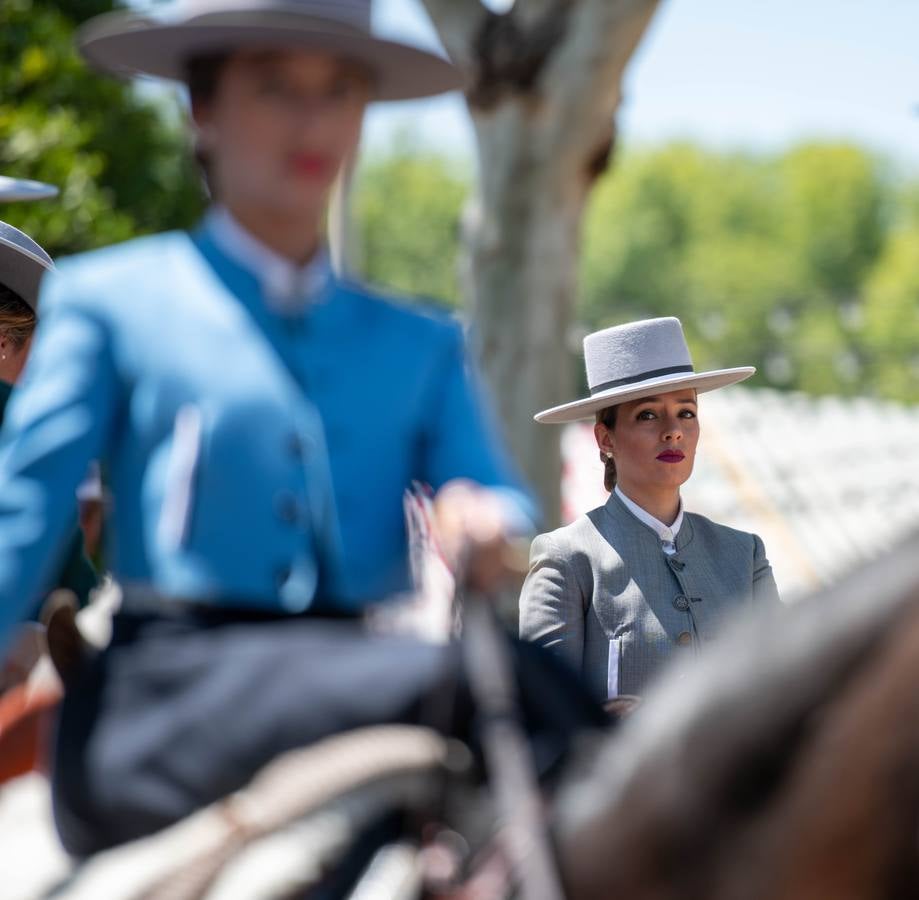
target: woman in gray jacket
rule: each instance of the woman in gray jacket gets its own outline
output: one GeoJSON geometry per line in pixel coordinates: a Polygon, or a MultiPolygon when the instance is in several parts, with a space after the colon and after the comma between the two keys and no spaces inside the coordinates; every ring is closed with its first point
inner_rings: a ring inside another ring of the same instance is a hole
{"type": "Polygon", "coordinates": [[[683,509],[679,488],[691,475],[700,431],[696,395],[746,379],[756,371],[750,367],[695,373],[679,319],[659,318],[613,327],[589,335],[583,343],[590,397],[538,413],[537,422],[564,423],[595,415],[595,436],[605,468],[605,487],[612,492],[607,503],[564,527],[536,537],[531,550],[531,567],[520,598],[520,635],[557,653],[580,671],[594,692],[602,698],[644,693],[649,682],[670,658],[696,652],[739,608],[778,603],[778,593],[762,541],[757,536],[720,525],[683,509]]]}

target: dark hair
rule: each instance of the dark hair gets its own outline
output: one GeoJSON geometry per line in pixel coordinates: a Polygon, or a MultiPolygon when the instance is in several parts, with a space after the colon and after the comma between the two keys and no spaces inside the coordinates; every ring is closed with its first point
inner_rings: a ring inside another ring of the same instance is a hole
{"type": "MultiPolygon", "coordinates": [[[[230,57],[228,52],[220,52],[190,59],[185,65],[185,82],[187,86],[192,110],[198,105],[210,103],[216,95],[221,74],[230,57]]],[[[214,187],[212,175],[212,161],[202,146],[200,141],[196,141],[193,150],[194,158],[200,169],[208,190],[213,194],[214,187]]]]}
{"type": "Polygon", "coordinates": [[[35,328],[37,319],[35,312],[19,294],[0,282],[0,334],[8,340],[18,349],[22,347],[32,334],[35,328]]]}
{"type": "MultiPolygon", "coordinates": [[[[600,454],[601,461],[604,465],[604,487],[608,492],[612,492],[616,486],[617,478],[617,474],[615,462],[613,458],[607,456],[605,451],[601,449],[600,454]]],[[[597,424],[602,424],[611,430],[615,427],[618,407],[614,405],[604,408],[597,412],[596,417],[597,424]]]]}
{"type": "Polygon", "coordinates": [[[220,76],[223,69],[230,57],[229,52],[221,52],[191,58],[185,65],[185,80],[189,93],[191,104],[210,102],[216,94],[220,76]]]}

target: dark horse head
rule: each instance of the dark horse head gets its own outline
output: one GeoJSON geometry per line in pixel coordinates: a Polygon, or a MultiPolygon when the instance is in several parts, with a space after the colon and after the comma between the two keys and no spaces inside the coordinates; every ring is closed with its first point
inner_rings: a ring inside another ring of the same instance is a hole
{"type": "Polygon", "coordinates": [[[857,573],[843,584],[789,608],[741,624],[698,662],[670,672],[638,710],[583,762],[559,797],[555,834],[569,899],[622,898],[633,900],[890,900],[919,896],[919,539],[915,539],[857,573]]]}

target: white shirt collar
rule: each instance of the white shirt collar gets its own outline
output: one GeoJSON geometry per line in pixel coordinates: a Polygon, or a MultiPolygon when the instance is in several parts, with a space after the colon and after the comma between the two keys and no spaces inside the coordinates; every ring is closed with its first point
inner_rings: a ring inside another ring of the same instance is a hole
{"type": "Polygon", "coordinates": [[[331,275],[331,265],[326,249],[322,246],[306,265],[298,266],[268,247],[249,232],[236,220],[226,207],[216,206],[207,213],[206,226],[219,249],[258,278],[268,304],[273,310],[283,314],[301,310],[319,297],[331,275]]]}
{"type": "Polygon", "coordinates": [[[684,514],[682,500],[680,500],[678,515],[671,525],[667,525],[653,516],[629,498],[621,490],[617,484],[614,489],[617,496],[631,513],[638,519],[657,533],[661,541],[664,552],[670,555],[676,552],[675,541],[683,522],[684,514]]]}

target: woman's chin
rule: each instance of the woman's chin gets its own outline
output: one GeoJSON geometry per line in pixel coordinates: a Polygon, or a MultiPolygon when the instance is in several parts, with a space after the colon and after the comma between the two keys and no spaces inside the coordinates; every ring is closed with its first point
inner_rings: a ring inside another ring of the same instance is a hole
{"type": "Polygon", "coordinates": [[[280,200],[290,205],[306,206],[315,209],[324,209],[329,200],[334,181],[333,177],[311,177],[301,176],[294,174],[283,179],[279,196],[280,200]]]}
{"type": "Polygon", "coordinates": [[[669,465],[664,471],[656,473],[656,477],[651,480],[655,488],[660,489],[679,489],[689,478],[693,470],[682,465],[669,465]]]}
{"type": "Polygon", "coordinates": [[[251,205],[260,209],[265,213],[282,220],[306,218],[320,219],[328,201],[329,187],[310,183],[297,178],[285,178],[251,197],[251,205]]]}

